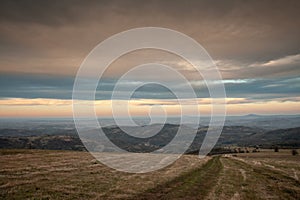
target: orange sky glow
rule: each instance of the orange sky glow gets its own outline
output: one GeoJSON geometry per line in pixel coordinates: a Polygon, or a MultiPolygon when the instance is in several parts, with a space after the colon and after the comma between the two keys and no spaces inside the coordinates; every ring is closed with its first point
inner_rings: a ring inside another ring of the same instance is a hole
{"type": "MultiPolygon", "coordinates": [[[[50,99],[28,99],[15,98],[11,99],[0,99],[0,117],[72,117],[72,100],[50,99]]],[[[300,111],[300,102],[285,101],[283,102],[279,101],[255,102],[251,103],[243,102],[244,99],[240,98],[227,98],[226,103],[227,115],[241,115],[253,113],[262,114],[298,114],[300,111]]],[[[181,107],[174,100],[163,100],[142,99],[138,100],[124,101],[119,100],[120,104],[123,105],[128,103],[129,113],[133,116],[148,116],[150,112],[152,115],[161,114],[161,111],[152,108],[151,104],[155,106],[159,105],[163,109],[165,110],[168,115],[180,115],[181,107]]],[[[102,117],[112,117],[112,100],[99,100],[95,101],[95,105],[97,116],[102,117]]],[[[210,101],[212,100],[208,99],[198,99],[198,108],[201,115],[210,115],[211,107],[210,101]]],[[[181,106],[188,109],[189,107],[193,108],[187,99],[187,103],[181,106]]],[[[82,101],[83,106],[86,102],[82,101]]]]}

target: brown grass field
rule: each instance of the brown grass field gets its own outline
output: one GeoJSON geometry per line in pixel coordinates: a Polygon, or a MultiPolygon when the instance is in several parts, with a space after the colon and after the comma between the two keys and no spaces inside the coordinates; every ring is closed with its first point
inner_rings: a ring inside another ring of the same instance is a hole
{"type": "Polygon", "coordinates": [[[237,154],[237,156],[227,155],[217,156],[200,159],[194,155],[185,155],[168,167],[154,172],[142,174],[131,174],[113,170],[96,161],[88,152],[66,151],[34,150],[0,150],[0,199],[223,199],[300,199],[300,156],[292,156],[289,150],[281,150],[277,153],[270,150],[264,150],[258,153],[251,153],[237,154]]]}

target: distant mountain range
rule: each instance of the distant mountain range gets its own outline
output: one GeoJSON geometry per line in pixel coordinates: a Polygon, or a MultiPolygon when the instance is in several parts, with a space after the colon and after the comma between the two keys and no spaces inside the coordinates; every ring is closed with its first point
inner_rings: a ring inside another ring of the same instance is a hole
{"type": "MultiPolygon", "coordinates": [[[[18,129],[31,130],[29,133],[23,133],[27,135],[34,134],[55,134],[75,129],[74,122],[72,118],[61,118],[63,119],[49,118],[51,119],[45,118],[14,119],[6,118],[0,118],[0,129],[18,129]]],[[[268,130],[284,129],[291,128],[299,127],[300,123],[300,115],[266,115],[248,114],[250,115],[238,116],[226,116],[225,126],[243,126],[260,128],[268,130]]],[[[102,127],[106,127],[115,125],[114,119],[110,118],[99,118],[99,122],[102,127]]],[[[133,119],[137,124],[142,125],[148,125],[149,121],[149,118],[141,117],[137,117],[133,119]]],[[[210,116],[200,116],[200,126],[208,126],[210,121],[210,116]]],[[[180,124],[180,117],[170,117],[166,123],[173,124],[180,124]]],[[[192,119],[196,117],[190,116],[185,116],[192,119]]],[[[123,124],[125,126],[127,125],[123,124]]]]}
{"type": "MultiPolygon", "coordinates": [[[[258,145],[268,148],[276,146],[291,148],[300,148],[300,115],[264,115],[251,114],[243,116],[227,116],[222,133],[217,142],[216,147],[232,146],[254,146],[258,145]]],[[[0,119],[0,148],[25,148],[48,149],[86,150],[76,131],[73,119],[0,119]]],[[[106,135],[114,144],[128,151],[135,152],[152,152],[153,150],[164,149],[165,145],[173,139],[178,129],[178,117],[170,118],[158,134],[153,136],[151,132],[157,133],[156,131],[161,125],[157,124],[147,125],[150,119],[142,118],[136,118],[135,121],[143,127],[142,130],[136,127],[122,126],[132,135],[128,136],[122,129],[115,125],[114,119],[104,118],[99,119],[106,135]],[[132,132],[136,135],[143,136],[143,138],[133,137],[132,132]]],[[[202,143],[203,139],[206,134],[210,118],[203,116],[200,119],[200,126],[195,126],[187,123],[183,125],[185,133],[195,132],[194,139],[191,145],[186,143],[188,137],[192,135],[181,135],[177,142],[182,146],[190,146],[189,152],[198,150],[202,143]]],[[[99,143],[96,136],[95,128],[87,127],[84,141],[94,150],[99,149],[99,143]]],[[[174,148],[168,151],[174,152],[178,151],[174,144],[174,148]]],[[[104,151],[113,151],[109,148],[104,151]]]]}
{"type": "MultiPolygon", "coordinates": [[[[271,130],[271,131],[256,127],[238,126],[224,126],[221,136],[220,136],[216,147],[233,146],[258,146],[268,148],[276,146],[287,148],[300,148],[300,127],[284,129],[271,130]]],[[[6,129],[0,129],[0,148],[21,148],[44,149],[80,150],[85,150],[85,148],[74,129],[61,130],[57,132],[45,134],[41,131],[24,129],[6,129]]],[[[121,129],[115,126],[106,127],[103,129],[105,133],[113,143],[117,145],[121,148],[131,152],[150,152],[159,149],[163,149],[166,144],[174,138],[179,126],[172,124],[166,124],[158,134],[150,137],[140,138],[129,136],[121,129]]],[[[207,125],[203,127],[199,127],[196,131],[197,133],[193,142],[187,152],[197,151],[201,145],[208,128],[207,125]]],[[[97,149],[97,142],[94,138],[94,132],[87,132],[86,142],[97,149]]],[[[144,126],[145,134],[149,133],[152,129],[156,129],[158,125],[150,125],[148,126],[144,126]]],[[[191,131],[192,127],[184,127],[187,132],[191,131]]],[[[134,127],[128,127],[132,132],[136,132],[134,127]]],[[[184,134],[180,140],[185,145],[184,134]]],[[[175,148],[173,152],[177,152],[175,148]]]]}

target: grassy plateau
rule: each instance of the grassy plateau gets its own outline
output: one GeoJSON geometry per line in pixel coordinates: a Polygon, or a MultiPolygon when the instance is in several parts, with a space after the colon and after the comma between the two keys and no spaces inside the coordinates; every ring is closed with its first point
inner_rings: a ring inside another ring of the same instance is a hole
{"type": "Polygon", "coordinates": [[[153,172],[142,174],[135,174],[120,172],[109,168],[97,161],[88,152],[41,150],[0,150],[0,199],[252,199],[300,199],[300,156],[293,156],[289,150],[281,150],[277,153],[267,149],[256,153],[244,153],[233,155],[212,156],[201,160],[195,155],[185,155],[171,165],[163,169],[153,172]]]}

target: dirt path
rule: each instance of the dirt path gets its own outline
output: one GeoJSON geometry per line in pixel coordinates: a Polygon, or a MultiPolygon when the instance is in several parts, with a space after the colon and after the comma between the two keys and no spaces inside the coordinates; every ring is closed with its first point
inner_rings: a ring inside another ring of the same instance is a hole
{"type": "Polygon", "coordinates": [[[260,166],[254,165],[249,164],[237,159],[231,158],[224,158],[224,157],[220,159],[224,166],[223,170],[220,177],[220,180],[217,185],[212,191],[213,195],[210,195],[208,199],[300,199],[300,182],[288,176],[284,173],[269,168],[261,165],[260,166]]]}
{"type": "Polygon", "coordinates": [[[297,180],[277,170],[261,165],[258,166],[250,164],[238,159],[221,157],[214,157],[201,167],[176,178],[164,184],[159,185],[155,188],[149,189],[139,195],[134,197],[133,199],[206,199],[210,200],[217,199],[230,199],[235,200],[244,199],[248,200],[263,199],[300,199],[300,182],[297,180]]]}
{"type": "Polygon", "coordinates": [[[197,169],[184,174],[166,183],[158,186],[154,188],[148,190],[144,192],[140,195],[138,195],[133,199],[192,199],[190,200],[197,199],[204,199],[208,195],[211,190],[216,184],[218,180],[219,175],[223,167],[220,161],[220,157],[214,157],[201,167],[197,169]]]}

